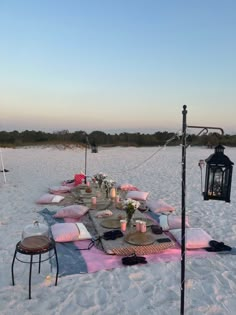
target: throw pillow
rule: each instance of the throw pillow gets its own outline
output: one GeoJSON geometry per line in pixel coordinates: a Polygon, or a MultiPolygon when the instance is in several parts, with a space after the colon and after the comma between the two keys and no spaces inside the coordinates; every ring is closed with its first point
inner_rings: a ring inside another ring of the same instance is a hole
{"type": "Polygon", "coordinates": [[[126,199],[130,199],[129,198],[134,200],[141,201],[146,201],[149,194],[149,192],[139,191],[128,191],[126,195],[126,199]]]}
{"type": "Polygon", "coordinates": [[[171,212],[175,210],[175,208],[170,205],[163,200],[161,199],[157,200],[149,200],[146,202],[146,206],[152,211],[156,213],[171,212]]]}
{"type": "Polygon", "coordinates": [[[41,204],[57,203],[64,199],[64,197],[63,196],[51,194],[48,193],[43,195],[36,201],[36,203],[41,204]]]}
{"type": "Polygon", "coordinates": [[[66,193],[71,191],[72,187],[64,186],[52,186],[54,187],[50,187],[49,190],[50,193],[55,194],[66,193]]]}
{"type": "Polygon", "coordinates": [[[83,223],[57,223],[53,225],[52,224],[51,229],[53,237],[56,242],[68,242],[81,240],[88,239],[92,239],[91,235],[83,223]]]}
{"type": "MultiPolygon", "coordinates": [[[[181,216],[174,215],[170,214],[172,215],[160,215],[159,219],[159,223],[163,230],[163,231],[167,231],[173,229],[177,229],[181,228],[182,224],[182,220],[181,216]]],[[[186,228],[190,227],[188,220],[188,218],[187,216],[185,222],[186,228]]]]}
{"type": "Polygon", "coordinates": [[[82,205],[69,205],[71,206],[67,206],[58,211],[53,217],[58,218],[73,218],[78,219],[84,215],[90,209],[86,206],[82,205]]]}
{"type": "Polygon", "coordinates": [[[135,186],[131,184],[125,183],[126,184],[122,184],[118,186],[118,190],[119,189],[123,191],[139,191],[139,189],[135,186]]]}
{"type": "MultiPolygon", "coordinates": [[[[212,237],[206,232],[202,229],[200,228],[187,228],[185,231],[185,244],[187,249],[197,249],[202,248],[209,247],[209,241],[212,240],[212,237]]],[[[181,229],[174,229],[169,231],[174,237],[181,246],[181,241],[182,237],[181,233],[181,229]]]]}

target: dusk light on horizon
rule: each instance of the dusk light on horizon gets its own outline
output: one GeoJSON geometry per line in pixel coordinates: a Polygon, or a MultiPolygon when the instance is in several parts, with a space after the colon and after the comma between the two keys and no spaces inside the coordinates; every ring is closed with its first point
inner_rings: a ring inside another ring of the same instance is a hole
{"type": "Polygon", "coordinates": [[[1,1],[0,10],[0,35],[2,47],[0,51],[1,69],[0,82],[1,86],[0,103],[1,108],[0,131],[27,130],[56,131],[65,129],[72,132],[76,130],[114,132],[130,131],[134,132],[177,131],[181,129],[182,107],[186,103],[188,112],[188,121],[190,125],[222,126],[226,133],[236,133],[236,127],[234,119],[236,115],[236,96],[235,92],[236,80],[235,43],[236,25],[236,2],[232,0],[223,1],[215,0],[184,1],[180,0],[161,1],[157,0],[122,0],[118,1],[46,0],[39,1],[25,0],[1,1]]]}

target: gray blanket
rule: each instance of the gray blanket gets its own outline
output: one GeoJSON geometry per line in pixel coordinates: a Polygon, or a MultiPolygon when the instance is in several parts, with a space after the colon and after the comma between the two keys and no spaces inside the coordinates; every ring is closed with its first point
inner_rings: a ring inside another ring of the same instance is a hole
{"type": "MultiPolygon", "coordinates": [[[[86,273],[88,272],[86,263],[84,259],[81,254],[80,250],[75,246],[73,242],[68,242],[66,243],[56,243],[56,247],[57,251],[59,266],[59,275],[62,276],[69,275],[73,274],[86,273]]],[[[62,219],[57,219],[53,218],[53,214],[56,212],[50,211],[46,208],[38,212],[41,216],[42,215],[45,221],[50,228],[53,224],[62,222],[63,224],[64,220],[62,219]]],[[[56,262],[55,263],[55,259],[51,259],[52,266],[54,267],[56,262]]]]}

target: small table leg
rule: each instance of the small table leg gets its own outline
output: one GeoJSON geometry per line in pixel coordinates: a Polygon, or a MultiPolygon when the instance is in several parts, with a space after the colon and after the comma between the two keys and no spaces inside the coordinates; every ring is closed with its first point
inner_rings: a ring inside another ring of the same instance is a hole
{"type": "Polygon", "coordinates": [[[57,256],[56,243],[54,246],[54,250],[56,262],[56,269],[57,267],[56,275],[55,286],[57,286],[58,277],[59,271],[58,257],[57,256]]]}
{"type": "Polygon", "coordinates": [[[15,285],[14,276],[14,264],[17,252],[17,251],[16,249],[14,255],[11,268],[12,280],[12,285],[14,286],[15,285]]]}
{"type": "Polygon", "coordinates": [[[30,260],[30,264],[29,279],[29,299],[31,299],[31,282],[32,268],[33,259],[33,255],[31,255],[30,260]]]}
{"type": "Polygon", "coordinates": [[[41,265],[41,254],[39,254],[39,259],[38,272],[40,275],[41,265]]]}

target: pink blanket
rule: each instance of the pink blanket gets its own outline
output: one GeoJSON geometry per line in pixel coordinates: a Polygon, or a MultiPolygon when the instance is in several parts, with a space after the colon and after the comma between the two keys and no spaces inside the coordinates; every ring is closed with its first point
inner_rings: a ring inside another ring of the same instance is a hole
{"type": "MultiPolygon", "coordinates": [[[[107,254],[93,246],[90,250],[81,250],[81,254],[83,257],[87,265],[88,273],[92,273],[101,270],[105,270],[117,268],[122,267],[126,267],[121,263],[122,256],[110,255],[107,254]]],[[[181,258],[181,248],[177,244],[177,248],[167,249],[160,253],[156,254],[147,255],[145,256],[148,263],[155,263],[171,261],[179,261],[181,258]]],[[[193,250],[186,250],[187,257],[205,258],[211,256],[216,254],[212,252],[208,252],[203,249],[197,249],[193,250]]],[[[87,248],[90,242],[88,239],[83,241],[79,241],[73,242],[78,249],[87,248]]],[[[67,218],[64,222],[75,222],[75,220],[67,218]]]]}

